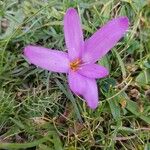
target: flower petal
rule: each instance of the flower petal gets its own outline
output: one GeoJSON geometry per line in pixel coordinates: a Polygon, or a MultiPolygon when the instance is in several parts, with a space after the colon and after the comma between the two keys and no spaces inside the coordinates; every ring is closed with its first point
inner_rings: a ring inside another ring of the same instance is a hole
{"type": "Polygon", "coordinates": [[[78,69],[78,73],[89,78],[101,78],[106,77],[109,73],[109,71],[104,67],[97,64],[86,64],[88,65],[81,66],[79,70],[78,69]]]}
{"type": "Polygon", "coordinates": [[[69,74],[68,79],[70,88],[75,94],[83,96],[83,97],[86,101],[88,106],[92,109],[95,109],[98,105],[98,91],[96,83],[96,80],[95,79],[91,79],[83,76],[79,74],[76,72],[70,71],[69,74]]]}
{"type": "Polygon", "coordinates": [[[67,73],[69,68],[69,61],[67,53],[59,51],[53,50],[46,48],[42,47],[34,46],[29,45],[24,48],[24,54],[28,61],[33,64],[44,69],[51,71],[58,72],[67,73]]]}
{"type": "Polygon", "coordinates": [[[84,79],[87,79],[83,76],[74,71],[69,71],[68,79],[70,88],[74,93],[78,95],[82,95],[85,91],[86,84],[86,80],[84,79]]]}
{"type": "Polygon", "coordinates": [[[83,36],[80,20],[79,16],[76,10],[72,8],[71,8],[69,9],[68,9],[65,15],[64,20],[64,29],[65,39],[67,47],[70,60],[73,60],[77,58],[81,57],[82,49],[83,49],[83,45],[84,41],[83,40],[83,36]]]}
{"type": "Polygon", "coordinates": [[[95,34],[85,41],[85,51],[83,57],[83,61],[88,62],[95,62],[105,55],[110,49],[116,45],[116,44],[121,38],[124,34],[127,29],[128,29],[129,23],[128,18],[126,17],[119,17],[110,21],[95,33],[95,34]]]}
{"type": "Polygon", "coordinates": [[[98,105],[98,90],[97,86],[96,81],[95,79],[91,79],[87,78],[87,86],[86,91],[83,95],[83,96],[87,102],[88,106],[93,109],[97,109],[96,108],[98,105]]]}

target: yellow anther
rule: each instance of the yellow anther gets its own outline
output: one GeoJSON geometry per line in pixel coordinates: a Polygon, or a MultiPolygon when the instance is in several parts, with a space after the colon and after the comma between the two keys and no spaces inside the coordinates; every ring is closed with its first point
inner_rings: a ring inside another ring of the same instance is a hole
{"type": "Polygon", "coordinates": [[[73,61],[70,63],[70,66],[71,70],[76,71],[79,67],[81,63],[81,60],[79,59],[77,59],[73,61]]]}

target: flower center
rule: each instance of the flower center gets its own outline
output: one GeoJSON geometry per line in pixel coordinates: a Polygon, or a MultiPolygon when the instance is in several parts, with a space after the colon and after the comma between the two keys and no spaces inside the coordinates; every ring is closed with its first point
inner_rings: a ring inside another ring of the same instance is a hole
{"type": "Polygon", "coordinates": [[[74,61],[70,62],[70,66],[71,70],[75,71],[78,70],[79,66],[80,68],[81,60],[79,59],[75,59],[74,61]]]}

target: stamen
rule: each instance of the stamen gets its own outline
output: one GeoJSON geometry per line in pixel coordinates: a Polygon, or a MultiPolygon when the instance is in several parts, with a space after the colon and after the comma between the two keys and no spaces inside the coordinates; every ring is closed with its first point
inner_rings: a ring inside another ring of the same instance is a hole
{"type": "Polygon", "coordinates": [[[70,68],[74,71],[78,70],[79,66],[80,68],[81,60],[79,59],[77,59],[73,61],[70,63],[70,68]]]}

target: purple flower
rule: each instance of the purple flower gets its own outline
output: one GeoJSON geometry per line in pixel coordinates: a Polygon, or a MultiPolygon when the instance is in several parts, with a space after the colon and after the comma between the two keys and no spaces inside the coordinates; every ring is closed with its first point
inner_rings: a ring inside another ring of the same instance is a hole
{"type": "Polygon", "coordinates": [[[79,17],[77,12],[74,8],[69,8],[66,13],[64,19],[64,32],[65,36],[66,46],[68,50],[68,53],[56,50],[52,50],[47,48],[34,46],[29,45],[25,47],[24,52],[25,57],[27,58],[29,62],[35,65],[47,70],[56,72],[67,73],[68,77],[68,80],[70,88],[75,94],[80,95],[86,100],[87,104],[90,108],[95,109],[98,105],[98,90],[96,82],[96,79],[106,77],[109,73],[106,68],[94,63],[105,55],[120,39],[124,34],[128,28],[129,24],[127,17],[119,17],[110,21],[95,33],[88,39],[84,41],[83,36],[82,29],[79,17]]]}

